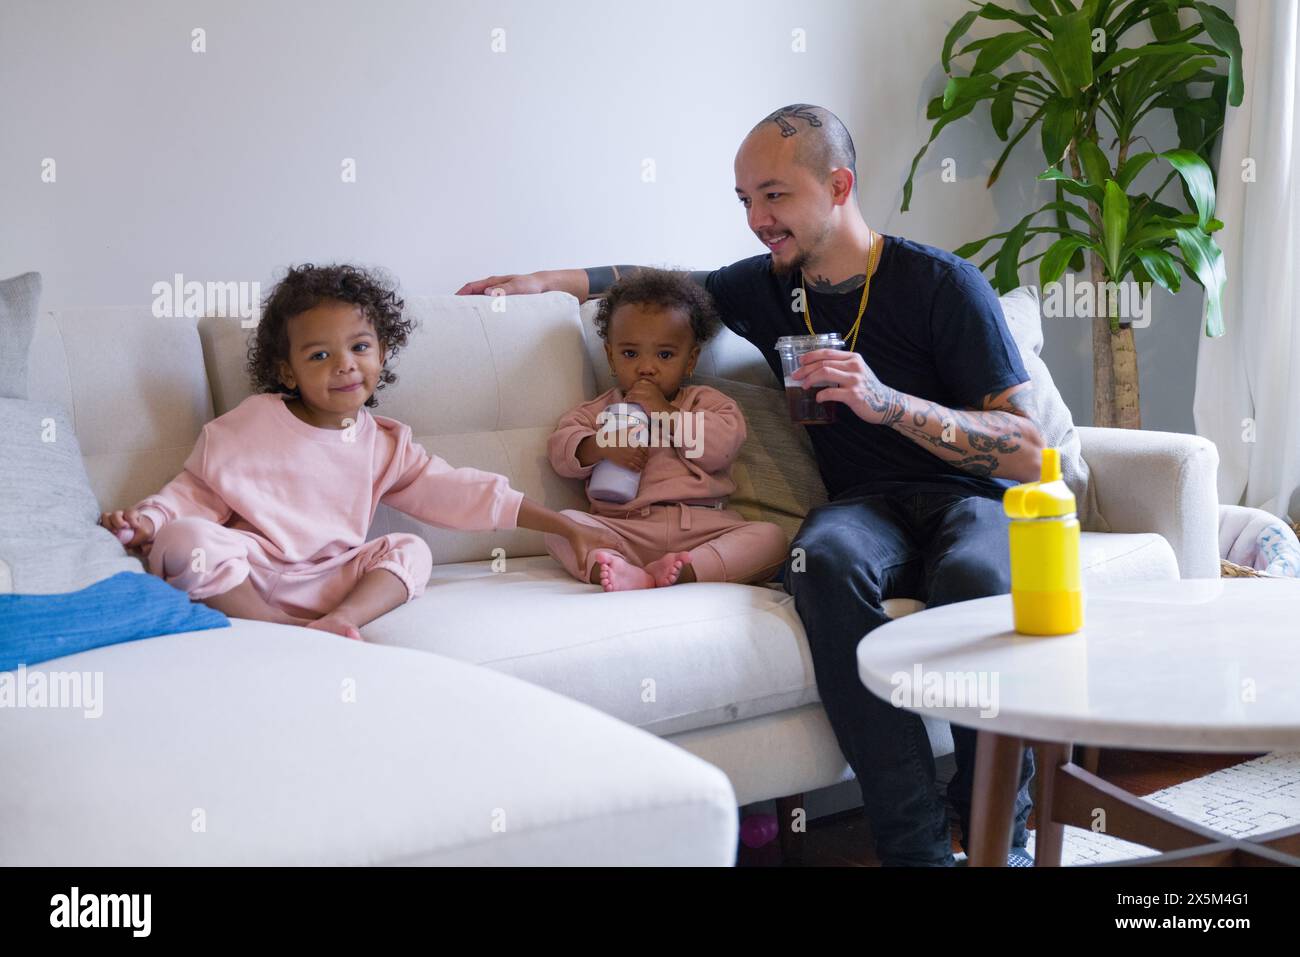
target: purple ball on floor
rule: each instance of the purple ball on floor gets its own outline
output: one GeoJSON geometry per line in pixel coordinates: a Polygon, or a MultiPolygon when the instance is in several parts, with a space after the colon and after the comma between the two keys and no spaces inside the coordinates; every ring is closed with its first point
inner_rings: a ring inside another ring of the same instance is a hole
{"type": "Polygon", "coordinates": [[[760,848],[771,842],[778,836],[779,828],[776,816],[769,814],[759,814],[748,816],[742,820],[739,830],[740,841],[747,847],[754,849],[760,848]]]}

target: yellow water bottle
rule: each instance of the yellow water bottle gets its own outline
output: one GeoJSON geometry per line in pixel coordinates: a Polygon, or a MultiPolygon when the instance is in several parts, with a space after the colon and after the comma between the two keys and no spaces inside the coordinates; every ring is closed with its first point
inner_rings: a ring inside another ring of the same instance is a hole
{"type": "Polygon", "coordinates": [[[1061,635],[1077,632],[1083,625],[1083,597],[1080,564],[1080,528],[1076,515],[1076,498],[1062,479],[1058,448],[1045,448],[1042,452],[1040,481],[1018,485],[1006,490],[1003,501],[1006,514],[1011,518],[1009,537],[1011,572],[1011,590],[1015,630],[1029,635],[1061,635]]]}

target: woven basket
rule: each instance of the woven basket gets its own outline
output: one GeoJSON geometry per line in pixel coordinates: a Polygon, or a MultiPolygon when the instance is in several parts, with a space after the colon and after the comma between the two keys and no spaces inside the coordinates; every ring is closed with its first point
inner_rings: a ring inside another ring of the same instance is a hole
{"type": "Polygon", "coordinates": [[[1258,570],[1232,562],[1226,559],[1220,559],[1221,577],[1228,578],[1252,578],[1275,577],[1258,570]]]}

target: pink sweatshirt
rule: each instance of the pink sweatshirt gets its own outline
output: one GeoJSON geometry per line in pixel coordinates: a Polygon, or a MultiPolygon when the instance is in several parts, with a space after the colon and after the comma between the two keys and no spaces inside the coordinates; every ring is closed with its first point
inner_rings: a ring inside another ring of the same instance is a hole
{"type": "Polygon", "coordinates": [[[263,393],[246,398],[236,408],[206,424],[180,475],[136,506],[158,529],[180,517],[199,517],[259,536],[272,554],[286,563],[321,562],[364,544],[380,502],[431,525],[448,529],[483,530],[515,527],[524,494],[510,487],[504,476],[468,468],[454,468],[413,441],[409,426],[362,408],[352,429],[337,430],[314,427],[296,417],[279,394],[263,393]]]}
{"type": "MultiPolygon", "coordinates": [[[[623,505],[590,499],[594,514],[615,515],[657,503],[725,500],[737,488],[729,470],[747,436],[743,415],[735,402],[720,392],[707,386],[683,386],[673,404],[687,415],[695,415],[695,435],[701,455],[689,458],[686,447],[651,447],[636,498],[623,505]]],[[[548,441],[548,457],[559,476],[588,479],[594,466],[582,467],[577,460],[576,450],[582,440],[601,429],[596,417],[607,405],[625,401],[622,392],[616,387],[564,414],[548,441]]]]}

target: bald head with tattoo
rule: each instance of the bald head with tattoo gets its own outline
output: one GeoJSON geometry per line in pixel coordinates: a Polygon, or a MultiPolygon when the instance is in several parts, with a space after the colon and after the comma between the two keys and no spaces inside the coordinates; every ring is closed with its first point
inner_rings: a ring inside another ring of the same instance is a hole
{"type": "Polygon", "coordinates": [[[775,111],[751,129],[750,136],[775,127],[782,137],[794,141],[794,160],[807,168],[824,181],[833,169],[846,168],[854,173],[856,186],[856,152],[850,133],[837,116],[825,108],[808,104],[793,104],[775,111]]]}
{"type": "Polygon", "coordinates": [[[747,210],[749,227],[771,252],[773,269],[783,275],[802,269],[810,288],[823,292],[846,292],[861,286],[865,278],[869,232],[857,204],[856,152],[850,133],[837,116],[825,108],[809,104],[791,104],[772,113],[754,126],[742,143],[735,158],[736,194],[747,210]]]}

